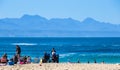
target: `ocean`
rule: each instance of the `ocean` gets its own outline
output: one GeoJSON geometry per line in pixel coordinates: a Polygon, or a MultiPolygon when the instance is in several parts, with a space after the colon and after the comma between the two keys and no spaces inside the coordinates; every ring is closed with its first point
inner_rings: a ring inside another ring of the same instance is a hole
{"type": "Polygon", "coordinates": [[[22,51],[21,54],[23,56],[31,56],[32,59],[37,58],[42,58],[44,53],[44,52],[51,53],[51,49],[54,48],[55,48],[57,54],[59,54],[59,58],[60,62],[77,62],[79,59],[80,63],[87,63],[89,61],[91,63],[93,63],[95,59],[98,62],[96,63],[100,63],[104,61],[106,63],[120,63],[120,37],[88,37],[64,37],[66,38],[62,37],[0,37],[0,57],[5,53],[7,53],[9,59],[13,57],[13,56],[16,52],[16,45],[18,45],[20,46],[22,51]]]}

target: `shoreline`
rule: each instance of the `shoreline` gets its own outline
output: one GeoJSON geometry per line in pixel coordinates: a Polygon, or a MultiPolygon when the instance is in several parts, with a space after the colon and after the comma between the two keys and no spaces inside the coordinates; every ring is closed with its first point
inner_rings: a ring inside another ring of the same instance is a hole
{"type": "Polygon", "coordinates": [[[93,63],[88,64],[86,63],[42,63],[40,67],[40,64],[30,63],[32,64],[22,64],[24,65],[17,64],[12,66],[6,65],[8,66],[0,66],[0,70],[119,70],[120,69],[120,65],[118,64],[101,64],[103,63],[99,64],[101,63],[95,63],[97,64],[93,63]]]}

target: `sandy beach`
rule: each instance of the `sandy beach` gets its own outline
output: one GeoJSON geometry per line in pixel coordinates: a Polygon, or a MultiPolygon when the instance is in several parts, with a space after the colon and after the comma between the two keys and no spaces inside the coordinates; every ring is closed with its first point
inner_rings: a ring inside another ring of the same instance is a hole
{"type": "Polygon", "coordinates": [[[0,70],[120,70],[120,65],[114,64],[84,64],[70,63],[45,63],[40,66],[39,64],[27,64],[21,65],[7,66],[9,65],[5,66],[0,66],[0,70]]]}

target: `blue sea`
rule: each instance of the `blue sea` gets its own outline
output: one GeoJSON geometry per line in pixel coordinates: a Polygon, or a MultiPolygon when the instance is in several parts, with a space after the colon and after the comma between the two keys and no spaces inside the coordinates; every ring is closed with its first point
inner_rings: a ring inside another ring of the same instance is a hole
{"type": "Polygon", "coordinates": [[[74,37],[76,38],[68,37],[63,38],[51,37],[31,37],[25,38],[27,37],[16,37],[18,38],[14,37],[1,37],[0,40],[0,57],[5,53],[9,54],[8,55],[8,58],[12,58],[15,53],[16,49],[16,45],[18,45],[20,46],[22,51],[21,54],[23,56],[31,56],[32,58],[33,59],[37,57],[38,58],[42,58],[44,53],[44,52],[51,53],[51,49],[54,48],[55,48],[57,54],[59,54],[59,58],[60,62],[69,62],[67,61],[73,62],[77,62],[78,60],[82,63],[87,63],[89,61],[91,63],[93,63],[95,59],[98,63],[101,63],[103,61],[106,63],[120,63],[120,38],[118,37],[105,37],[107,38],[101,37],[100,38],[94,37],[74,37]]]}

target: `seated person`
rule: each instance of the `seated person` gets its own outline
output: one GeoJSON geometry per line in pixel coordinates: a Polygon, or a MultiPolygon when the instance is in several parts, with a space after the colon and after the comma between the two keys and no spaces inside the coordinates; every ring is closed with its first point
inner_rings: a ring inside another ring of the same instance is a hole
{"type": "Polygon", "coordinates": [[[13,60],[14,64],[17,64],[18,60],[17,55],[14,55],[13,60]]]}
{"type": "Polygon", "coordinates": [[[26,64],[27,59],[25,55],[24,57],[21,57],[18,63],[19,64],[26,64]]]}
{"type": "Polygon", "coordinates": [[[31,63],[31,57],[29,55],[27,58],[27,63],[31,63]]]}
{"type": "Polygon", "coordinates": [[[2,57],[0,62],[3,63],[7,64],[8,61],[7,56],[5,53],[2,57]]]}
{"type": "Polygon", "coordinates": [[[3,57],[1,59],[1,63],[3,63],[7,64],[7,59],[3,57]]]}
{"type": "Polygon", "coordinates": [[[23,59],[24,64],[28,63],[27,62],[27,56],[24,56],[23,59]]]}
{"type": "Polygon", "coordinates": [[[22,59],[20,59],[20,64],[24,64],[24,60],[22,59]]]}
{"type": "Polygon", "coordinates": [[[42,62],[44,63],[48,62],[48,61],[50,58],[50,54],[49,54],[45,52],[43,57],[42,62]]]}

